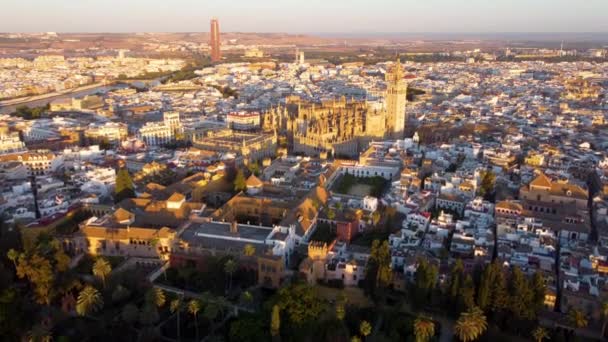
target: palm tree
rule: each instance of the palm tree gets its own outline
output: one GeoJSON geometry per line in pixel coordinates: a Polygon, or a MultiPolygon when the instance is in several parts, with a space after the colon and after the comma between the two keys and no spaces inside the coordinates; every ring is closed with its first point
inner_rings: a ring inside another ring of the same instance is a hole
{"type": "Polygon", "coordinates": [[[206,305],[203,311],[203,313],[204,317],[210,321],[214,321],[220,313],[220,309],[218,305],[214,303],[209,303],[211,304],[206,305]]]}
{"type": "Polygon", "coordinates": [[[106,286],[105,281],[107,277],[111,272],[112,271],[111,266],[108,261],[103,258],[98,258],[94,264],[92,269],[92,273],[102,281],[104,287],[106,286]]]}
{"type": "MultiPolygon", "coordinates": [[[[222,315],[226,312],[226,308],[227,308],[231,307],[232,303],[222,296],[217,296],[219,297],[208,297],[210,298],[206,300],[208,301],[212,301],[212,304],[210,306],[210,310],[205,310],[205,316],[208,318],[212,316],[222,315]],[[215,312],[213,315],[211,313],[215,312]]],[[[215,317],[212,318],[215,319],[215,317]]]]}
{"type": "Polygon", "coordinates": [[[180,309],[181,303],[180,299],[175,299],[171,301],[170,304],[169,308],[171,313],[176,313],[180,309]]]}
{"type": "Polygon", "coordinates": [[[26,341],[29,342],[50,342],[52,339],[51,333],[47,327],[45,325],[41,324],[37,324],[29,331],[27,332],[26,341]]]}
{"type": "Polygon", "coordinates": [[[123,301],[128,298],[131,294],[131,292],[125,287],[121,285],[118,285],[113,291],[111,296],[112,302],[117,303],[123,301]]]}
{"type": "Polygon", "coordinates": [[[246,244],[244,247],[244,255],[250,257],[254,255],[256,251],[255,246],[251,244],[246,244]]]}
{"type": "Polygon", "coordinates": [[[153,287],[146,294],[146,300],[150,303],[160,308],[161,307],[165,304],[166,300],[165,294],[163,290],[159,288],[153,287]]]}
{"type": "Polygon", "coordinates": [[[196,340],[198,340],[198,324],[197,315],[201,308],[200,302],[195,299],[193,299],[189,301],[188,306],[188,312],[194,316],[195,320],[195,328],[196,340]]]}
{"type": "Polygon", "coordinates": [[[342,292],[337,296],[336,301],[336,318],[341,321],[343,321],[345,317],[346,313],[346,305],[348,301],[348,299],[344,293],[342,292]]]}
{"type": "Polygon", "coordinates": [[[252,303],[253,299],[254,299],[252,294],[248,291],[243,291],[240,297],[240,302],[244,305],[248,305],[252,303]]]}
{"type": "Polygon", "coordinates": [[[425,342],[430,340],[435,334],[435,325],[433,321],[425,317],[420,316],[415,319],[413,328],[416,339],[416,342],[425,342]]]}
{"type": "Polygon", "coordinates": [[[343,321],[345,317],[345,309],[344,304],[340,303],[336,305],[336,318],[341,321],[343,321]]]}
{"type": "Polygon", "coordinates": [[[473,341],[483,334],[487,328],[487,323],[486,318],[482,311],[477,307],[473,307],[467,312],[463,312],[457,321],[454,327],[454,331],[461,341],[466,342],[473,341]]]}
{"type": "Polygon", "coordinates": [[[331,208],[328,208],[326,214],[328,219],[333,221],[334,220],[336,216],[336,212],[331,208]]]}
{"type": "Polygon", "coordinates": [[[578,329],[587,327],[588,323],[588,321],[584,313],[579,310],[575,309],[574,309],[569,312],[569,318],[570,322],[574,327],[578,329]]]}
{"type": "Polygon", "coordinates": [[[549,339],[549,335],[547,330],[545,328],[538,326],[532,333],[532,335],[535,341],[537,342],[541,342],[544,340],[549,339]]]}
{"type": "Polygon", "coordinates": [[[275,339],[279,336],[280,330],[280,310],[279,306],[275,304],[272,309],[271,318],[271,334],[275,339]]]}
{"type": "Polygon", "coordinates": [[[601,306],[601,313],[603,320],[602,328],[601,333],[602,333],[601,338],[605,337],[606,325],[607,327],[608,321],[608,302],[603,302],[601,306]]]}
{"type": "Polygon", "coordinates": [[[126,323],[130,324],[134,323],[137,319],[139,315],[139,309],[133,304],[126,304],[123,308],[121,312],[121,317],[126,323]]]}
{"type": "Polygon", "coordinates": [[[153,303],[149,303],[149,302],[144,304],[139,313],[139,322],[144,326],[148,327],[152,327],[159,319],[159,314],[156,307],[153,303]]]}
{"type": "Polygon", "coordinates": [[[20,254],[19,252],[14,249],[11,248],[7,253],[7,258],[12,261],[15,267],[16,269],[17,267],[17,260],[20,254]]]}
{"type": "Polygon", "coordinates": [[[88,284],[79,294],[78,296],[76,308],[77,313],[82,316],[92,313],[96,312],[103,307],[103,299],[99,291],[95,288],[88,284]]]}
{"type": "Polygon", "coordinates": [[[372,328],[371,324],[367,321],[363,320],[360,324],[359,330],[361,334],[364,338],[368,338],[366,337],[371,334],[372,328]]]}
{"type": "Polygon", "coordinates": [[[180,321],[181,303],[181,299],[177,298],[179,299],[175,299],[170,302],[170,312],[172,313],[176,313],[177,319],[177,336],[178,342],[181,338],[180,333],[180,326],[181,328],[180,321]]]}
{"type": "Polygon", "coordinates": [[[233,259],[230,259],[225,263],[224,267],[224,271],[229,275],[229,286],[228,291],[230,291],[232,287],[232,277],[234,273],[237,269],[237,265],[235,261],[233,259]]]}

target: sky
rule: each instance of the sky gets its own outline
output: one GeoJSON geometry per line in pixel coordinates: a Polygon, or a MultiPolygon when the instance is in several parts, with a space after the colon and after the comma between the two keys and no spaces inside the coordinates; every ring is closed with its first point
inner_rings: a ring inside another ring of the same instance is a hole
{"type": "Polygon", "coordinates": [[[219,17],[222,32],[342,33],[412,33],[431,32],[448,33],[547,32],[608,32],[608,0],[213,0],[0,0],[0,32],[208,32],[210,17],[219,17]]]}

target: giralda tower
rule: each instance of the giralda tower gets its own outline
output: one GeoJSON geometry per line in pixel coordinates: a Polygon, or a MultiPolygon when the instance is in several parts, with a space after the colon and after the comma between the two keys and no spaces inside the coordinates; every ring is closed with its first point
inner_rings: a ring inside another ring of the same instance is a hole
{"type": "Polygon", "coordinates": [[[212,62],[219,62],[221,59],[220,41],[220,37],[219,22],[217,18],[212,18],[211,21],[210,37],[211,59],[212,62]]]}
{"type": "Polygon", "coordinates": [[[406,123],[407,83],[403,78],[404,74],[400,61],[398,59],[395,65],[390,72],[386,73],[386,80],[387,88],[385,96],[386,114],[386,133],[394,138],[403,138],[406,123]]]}

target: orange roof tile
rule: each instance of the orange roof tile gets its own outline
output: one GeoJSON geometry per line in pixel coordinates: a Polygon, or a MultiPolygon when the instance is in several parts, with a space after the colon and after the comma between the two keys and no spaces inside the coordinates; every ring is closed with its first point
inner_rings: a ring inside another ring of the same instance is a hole
{"type": "Polygon", "coordinates": [[[121,222],[126,221],[132,219],[134,215],[130,212],[122,208],[118,208],[114,213],[114,217],[116,221],[120,223],[121,222]]]}
{"type": "Polygon", "coordinates": [[[246,181],[247,188],[248,187],[259,187],[263,186],[263,182],[258,178],[254,175],[252,174],[246,181]]]}
{"type": "Polygon", "coordinates": [[[541,173],[530,183],[530,187],[538,187],[551,189],[552,184],[551,180],[542,172],[539,172],[541,173]]]}
{"type": "Polygon", "coordinates": [[[175,192],[169,197],[167,201],[174,202],[180,202],[184,200],[185,200],[185,196],[177,192],[175,192]]]}

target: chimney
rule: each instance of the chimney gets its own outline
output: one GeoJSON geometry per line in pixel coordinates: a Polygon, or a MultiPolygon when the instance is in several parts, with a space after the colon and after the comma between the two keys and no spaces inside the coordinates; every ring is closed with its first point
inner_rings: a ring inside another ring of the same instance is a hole
{"type": "Polygon", "coordinates": [[[232,221],[230,225],[230,233],[235,234],[239,233],[238,232],[238,225],[236,221],[232,221]]]}

